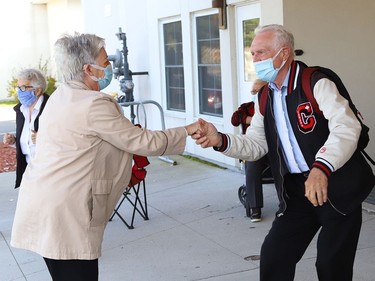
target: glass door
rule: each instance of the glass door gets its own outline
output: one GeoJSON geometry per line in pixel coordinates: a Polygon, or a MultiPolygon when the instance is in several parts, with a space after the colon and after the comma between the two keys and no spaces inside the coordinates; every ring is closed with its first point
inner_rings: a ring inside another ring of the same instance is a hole
{"type": "Polygon", "coordinates": [[[251,5],[241,6],[237,7],[236,12],[236,20],[237,18],[236,27],[236,37],[238,49],[237,59],[238,71],[238,75],[239,103],[249,102],[251,98],[250,90],[256,77],[252,60],[252,56],[250,51],[250,47],[254,36],[254,31],[256,27],[260,24],[260,16],[261,12],[260,7],[260,3],[250,4],[251,5]]]}

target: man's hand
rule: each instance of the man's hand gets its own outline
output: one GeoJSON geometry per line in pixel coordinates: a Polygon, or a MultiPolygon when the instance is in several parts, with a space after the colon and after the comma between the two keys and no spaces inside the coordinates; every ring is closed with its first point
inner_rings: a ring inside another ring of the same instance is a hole
{"type": "Polygon", "coordinates": [[[189,136],[192,136],[195,132],[199,130],[200,126],[199,122],[197,121],[195,122],[185,126],[185,128],[189,136]]]}
{"type": "Polygon", "coordinates": [[[3,142],[4,144],[13,145],[15,142],[15,136],[13,134],[5,133],[3,137],[3,142]]]}
{"type": "Polygon", "coordinates": [[[196,131],[192,136],[192,138],[196,140],[196,144],[201,145],[202,148],[213,147],[213,146],[218,147],[222,146],[222,141],[221,136],[218,132],[214,125],[211,123],[209,123],[204,120],[200,118],[198,121],[200,126],[199,130],[196,131]]]}
{"type": "Polygon", "coordinates": [[[312,168],[307,179],[305,183],[305,196],[315,207],[319,205],[321,206],[327,201],[328,197],[328,179],[326,175],[321,170],[316,168],[312,168]]]}

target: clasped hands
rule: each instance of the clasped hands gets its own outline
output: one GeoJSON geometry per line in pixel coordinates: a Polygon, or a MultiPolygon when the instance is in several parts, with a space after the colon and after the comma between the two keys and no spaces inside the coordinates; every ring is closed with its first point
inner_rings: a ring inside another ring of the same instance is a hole
{"type": "MultiPolygon", "coordinates": [[[[320,169],[316,168],[312,168],[307,179],[305,183],[305,197],[310,201],[312,205],[316,207],[321,206],[328,201],[328,178],[320,169]]],[[[195,140],[196,144],[200,145],[202,148],[213,147],[220,147],[222,144],[222,138],[221,136],[213,124],[206,121],[200,118],[198,121],[186,126],[185,128],[190,136],[195,140]]]]}
{"type": "Polygon", "coordinates": [[[221,136],[213,124],[208,122],[203,119],[199,118],[198,121],[195,122],[186,126],[185,125],[186,132],[187,131],[189,136],[191,136],[193,140],[194,139],[196,144],[201,146],[202,148],[215,147],[219,147],[222,145],[222,141],[221,136]]]}

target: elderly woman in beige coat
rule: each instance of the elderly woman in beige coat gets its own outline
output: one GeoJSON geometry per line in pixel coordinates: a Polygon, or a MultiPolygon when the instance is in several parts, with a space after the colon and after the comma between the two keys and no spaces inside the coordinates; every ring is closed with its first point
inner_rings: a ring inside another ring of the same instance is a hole
{"type": "Polygon", "coordinates": [[[134,126],[123,114],[117,102],[110,96],[100,92],[111,71],[103,39],[91,34],[64,36],[55,43],[55,52],[57,68],[63,82],[50,98],[41,117],[35,158],[28,166],[22,180],[12,232],[11,246],[34,251],[43,257],[54,281],[65,280],[98,280],[98,259],[101,254],[101,247],[104,230],[116,204],[130,179],[133,154],[148,156],[178,154],[184,151],[187,136],[195,132],[198,127],[197,123],[182,127],[158,131],[151,131],[134,126]]]}

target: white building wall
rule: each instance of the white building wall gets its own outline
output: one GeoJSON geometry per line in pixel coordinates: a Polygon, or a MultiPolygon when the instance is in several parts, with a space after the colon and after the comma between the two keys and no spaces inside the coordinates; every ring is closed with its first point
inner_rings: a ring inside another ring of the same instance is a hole
{"type": "MultiPolygon", "coordinates": [[[[123,41],[119,40],[116,35],[119,31],[119,27],[126,36],[126,42],[128,50],[128,55],[129,69],[133,72],[149,72],[149,57],[153,55],[154,50],[149,48],[148,42],[149,40],[148,36],[149,32],[148,27],[148,9],[146,0],[130,1],[120,1],[82,0],[82,8],[85,16],[84,25],[84,32],[96,34],[106,39],[106,50],[109,56],[115,54],[116,50],[123,51],[123,41]]],[[[133,75],[134,89],[134,97],[135,101],[154,99],[150,90],[150,74],[148,75],[133,75]]],[[[122,94],[119,87],[119,80],[113,79],[110,85],[103,92],[122,94]]],[[[144,125],[142,110],[139,115],[141,119],[139,122],[144,125]]],[[[130,117],[129,106],[124,109],[128,117],[130,117]]],[[[146,108],[148,112],[151,109],[146,108]]],[[[157,42],[153,43],[157,46],[157,42]]]]}
{"type": "Polygon", "coordinates": [[[83,32],[84,22],[85,17],[82,10],[80,0],[49,0],[47,1],[48,21],[49,43],[52,55],[53,57],[53,46],[57,39],[62,35],[66,33],[70,34],[74,32],[83,32]]]}
{"type": "Polygon", "coordinates": [[[0,100],[7,99],[8,94],[7,89],[8,83],[22,68],[31,67],[37,68],[41,60],[42,64],[50,58],[49,37],[48,30],[46,5],[32,5],[28,0],[13,0],[2,3],[0,10],[0,32],[2,40],[2,44],[1,51],[2,55],[0,67],[0,100]]]}
{"type": "Polygon", "coordinates": [[[53,44],[63,33],[82,32],[83,28],[83,19],[80,0],[14,0],[6,2],[0,10],[0,28],[1,35],[5,42],[2,48],[3,58],[3,62],[0,66],[0,100],[7,99],[7,83],[20,69],[28,67],[38,68],[40,62],[43,64],[48,61],[48,67],[51,74],[55,75],[53,57],[53,44]]]}

